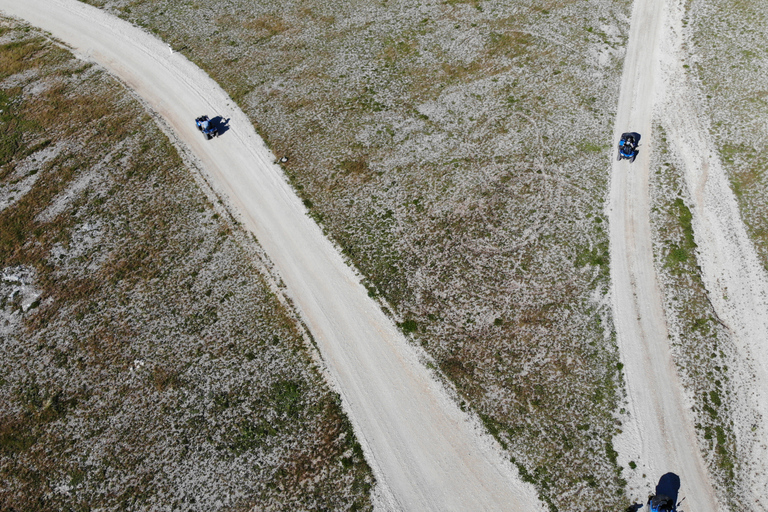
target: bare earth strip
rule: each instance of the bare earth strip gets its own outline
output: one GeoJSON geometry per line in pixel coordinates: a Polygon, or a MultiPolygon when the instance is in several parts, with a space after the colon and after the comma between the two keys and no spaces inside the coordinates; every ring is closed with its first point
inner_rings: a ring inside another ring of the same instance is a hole
{"type": "Polygon", "coordinates": [[[533,487],[523,483],[492,438],[481,431],[477,422],[461,411],[418,360],[418,355],[370,297],[358,279],[318,228],[288,184],[246,116],[234,105],[225,92],[202,71],[149,34],[99,10],[72,0],[0,0],[0,9],[40,27],[72,46],[78,54],[102,65],[132,87],[162,117],[199,160],[215,186],[225,195],[247,229],[253,232],[271,258],[314,337],[331,374],[379,484],[380,507],[395,510],[543,510],[533,487]],[[194,126],[193,118],[203,113],[229,118],[230,129],[220,138],[206,142],[194,126]]]}
{"type": "Polygon", "coordinates": [[[668,23],[671,28],[666,36],[661,57],[664,85],[661,96],[661,121],[669,136],[669,141],[683,165],[684,176],[692,201],[694,235],[698,246],[697,256],[710,300],[721,321],[728,327],[739,357],[739,368],[731,368],[731,375],[739,392],[732,406],[736,412],[735,432],[738,440],[740,460],[743,472],[740,476],[751,496],[745,499],[756,510],[768,510],[768,386],[768,277],[748,236],[726,173],[715,151],[708,124],[697,100],[702,95],[690,81],[683,65],[685,42],[683,24],[684,7],[677,1],[670,1],[668,23]]]}
{"type": "Polygon", "coordinates": [[[642,135],[640,154],[632,165],[626,160],[613,162],[609,209],[611,265],[615,319],[618,339],[625,371],[630,417],[616,443],[622,465],[634,460],[638,466],[637,475],[646,474],[646,481],[630,481],[631,488],[652,491],[654,482],[670,471],[681,478],[680,496],[686,498],[687,508],[693,511],[713,511],[719,509],[697,442],[689,407],[670,352],[662,298],[655,274],[650,230],[649,161],[653,139],[651,129],[659,72],[659,56],[665,21],[663,0],[637,0],[634,5],[630,33],[621,86],[614,141],[625,131],[636,131],[642,135]]]}

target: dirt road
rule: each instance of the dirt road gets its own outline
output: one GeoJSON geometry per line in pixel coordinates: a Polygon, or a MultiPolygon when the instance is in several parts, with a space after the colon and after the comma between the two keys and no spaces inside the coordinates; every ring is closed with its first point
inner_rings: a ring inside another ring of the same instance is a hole
{"type": "Polygon", "coordinates": [[[613,161],[609,209],[611,265],[615,321],[627,386],[630,417],[616,443],[622,465],[634,460],[639,467],[628,480],[640,500],[645,498],[662,475],[671,471],[681,478],[680,497],[686,497],[686,509],[693,511],[714,511],[719,509],[697,442],[689,407],[669,349],[666,321],[654,267],[651,239],[649,185],[649,159],[653,146],[652,122],[657,92],[660,85],[660,55],[665,26],[664,0],[636,0],[633,9],[629,41],[624,66],[614,137],[616,143],[622,132],[635,131],[642,135],[640,154],[634,163],[613,161]]]}
{"type": "Polygon", "coordinates": [[[79,56],[97,62],[124,81],[157,112],[198,159],[215,188],[226,196],[246,228],[255,234],[275,266],[312,333],[378,481],[378,507],[391,510],[438,511],[461,510],[543,510],[533,487],[522,482],[493,439],[482,433],[475,422],[462,412],[418,360],[417,353],[368,295],[366,289],[313,222],[248,120],[217,84],[179,54],[170,52],[167,44],[106,13],[73,0],[0,0],[0,10],[24,19],[72,46],[79,56]],[[202,114],[229,119],[229,129],[219,138],[206,142],[194,126],[194,118],[202,114]]]}

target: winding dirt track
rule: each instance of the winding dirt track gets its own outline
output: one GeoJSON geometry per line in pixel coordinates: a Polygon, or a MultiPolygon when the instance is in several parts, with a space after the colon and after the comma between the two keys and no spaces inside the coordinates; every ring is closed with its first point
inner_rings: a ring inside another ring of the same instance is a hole
{"type": "Polygon", "coordinates": [[[719,510],[716,498],[698,446],[689,407],[670,352],[663,303],[654,268],[650,226],[649,159],[653,144],[652,121],[660,73],[660,48],[665,26],[664,0],[635,0],[629,40],[624,66],[614,137],[617,142],[622,132],[635,131],[642,135],[641,150],[635,163],[613,161],[609,210],[611,263],[615,321],[627,385],[630,417],[616,443],[623,465],[634,459],[638,466],[637,475],[646,474],[646,481],[630,481],[632,485],[650,491],[661,476],[669,472],[677,474],[681,480],[680,497],[685,497],[687,508],[695,512],[719,510]]]}
{"type": "Polygon", "coordinates": [[[368,294],[360,281],[310,218],[251,124],[223,90],[202,71],[178,54],[170,52],[167,45],[140,29],[92,7],[73,0],[0,0],[0,10],[26,20],[72,46],[79,56],[98,63],[125,82],[157,112],[201,163],[213,184],[231,203],[246,228],[254,233],[273,262],[314,337],[376,477],[378,485],[378,507],[391,510],[436,511],[463,510],[544,510],[533,487],[522,482],[495,442],[464,414],[419,362],[416,353],[368,294]],[[230,129],[219,139],[205,141],[194,126],[194,118],[202,113],[230,118],[230,129]]]}

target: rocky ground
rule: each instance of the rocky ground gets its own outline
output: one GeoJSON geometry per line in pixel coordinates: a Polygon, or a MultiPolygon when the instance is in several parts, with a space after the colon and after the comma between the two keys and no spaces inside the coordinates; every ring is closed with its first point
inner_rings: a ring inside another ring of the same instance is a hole
{"type": "Polygon", "coordinates": [[[691,57],[685,65],[691,77],[701,89],[703,105],[709,118],[714,142],[739,203],[742,216],[764,266],[768,267],[768,178],[765,152],[768,147],[768,58],[768,16],[761,2],[745,1],[733,5],[720,0],[692,1],[685,22],[688,32],[688,50],[691,57]]]}
{"type": "MultiPolygon", "coordinates": [[[[611,441],[621,423],[621,373],[607,293],[609,263],[604,213],[613,121],[631,4],[587,0],[501,3],[480,1],[348,3],[310,0],[302,2],[88,0],[154,32],[209,72],[249,115],[276,155],[290,157],[284,169],[314,216],[365,277],[370,290],[415,343],[419,343],[458,392],[463,405],[478,413],[552,510],[617,510],[626,505],[624,477],[611,441]]],[[[38,193],[45,160],[67,162],[62,155],[82,154],[83,135],[41,136],[25,143],[20,135],[33,125],[11,114],[16,86],[32,97],[48,92],[39,76],[10,64],[3,80],[0,215],[5,220],[3,251],[4,340],[23,327],[32,341],[19,354],[41,351],[42,357],[11,359],[54,362],[24,374],[17,363],[2,389],[14,415],[34,425],[28,432],[45,432],[73,416],[65,411],[90,401],[98,380],[78,391],[51,384],[57,360],[80,361],[68,352],[114,334],[176,340],[173,351],[155,341],[137,350],[112,341],[93,375],[110,375],[125,395],[188,419],[202,416],[211,433],[183,446],[209,446],[202,452],[238,461],[237,439],[267,439],[293,446],[296,429],[309,432],[328,421],[349,432],[334,400],[312,369],[288,314],[270,298],[261,277],[241,284],[239,265],[248,260],[258,267],[257,253],[198,191],[189,201],[130,206],[155,223],[139,230],[127,217],[126,189],[167,194],[169,184],[190,183],[177,158],[135,150],[146,142],[135,121],[104,124],[123,144],[99,150],[88,165],[77,162],[21,215],[25,199],[38,193]],[[285,419],[285,436],[262,432],[275,422],[243,424],[237,418],[256,408],[235,384],[211,391],[216,373],[236,371],[253,371],[234,380],[259,388],[272,417],[285,419]],[[273,312],[257,326],[220,309],[234,300],[245,315],[247,304],[273,312]],[[141,169],[115,179],[124,189],[104,184],[100,168],[129,167],[141,155],[141,169]],[[194,223],[166,233],[168,212],[194,223]],[[196,361],[194,369],[168,359],[175,350],[196,361]],[[87,208],[110,216],[84,220],[76,213],[87,208]],[[290,412],[295,395],[306,405],[296,419],[290,412]],[[56,320],[73,319],[72,327],[50,331],[56,320]],[[182,253],[196,259],[168,272],[182,253]],[[92,271],[109,272],[109,290],[92,271]],[[202,360],[200,345],[219,355],[202,360]],[[283,363],[262,361],[275,350],[283,363]],[[286,362],[304,360],[300,374],[286,362]],[[274,379],[256,382],[266,367],[274,379]],[[265,351],[245,348],[255,339],[265,351]]],[[[738,451],[731,425],[729,368],[735,354],[701,279],[691,221],[691,199],[681,181],[680,165],[664,140],[653,159],[654,243],[674,354],[699,420],[696,426],[719,488],[738,493],[738,451]]],[[[686,71],[699,88],[716,146],[763,264],[768,265],[765,166],[761,159],[766,137],[765,15],[760,3],[695,0],[686,4],[686,71]]],[[[293,501],[310,507],[307,495],[334,496],[338,503],[364,503],[369,479],[351,436],[326,440],[328,460],[315,459],[314,487],[294,486],[285,460],[303,460],[300,453],[270,456],[259,500],[279,502],[279,492],[309,492],[293,501]]],[[[15,423],[4,423],[4,441],[33,453],[37,434],[17,437],[15,423]]],[[[60,83],[90,84],[99,71],[91,68],[53,74],[60,83]]],[[[73,496],[84,470],[49,496],[73,496]]],[[[213,469],[200,472],[201,487],[215,480],[213,469]]],[[[92,403],[119,403],[115,390],[92,403]]],[[[98,119],[105,111],[83,110],[85,119],[98,119]]],[[[198,423],[180,418],[170,428],[198,423]]]]}
{"type": "Polygon", "coordinates": [[[0,342],[3,352],[0,373],[0,509],[15,510],[179,507],[186,510],[354,510],[369,509],[373,479],[336,395],[324,382],[292,311],[280,300],[258,247],[244,235],[131,94],[99,68],[79,61],[29,28],[4,20],[0,29],[0,342]]]}

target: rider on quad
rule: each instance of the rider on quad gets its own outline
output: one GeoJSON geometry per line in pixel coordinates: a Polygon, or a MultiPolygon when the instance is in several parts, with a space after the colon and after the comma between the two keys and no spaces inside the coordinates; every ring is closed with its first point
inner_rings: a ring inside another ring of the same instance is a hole
{"type": "Polygon", "coordinates": [[[628,159],[633,163],[638,153],[639,134],[629,132],[622,134],[618,147],[618,156],[617,160],[628,159]]]}
{"type": "Polygon", "coordinates": [[[675,502],[669,497],[662,494],[658,494],[649,498],[648,504],[649,508],[649,512],[676,512],[676,507],[675,502]]]}
{"type": "Polygon", "coordinates": [[[207,140],[209,140],[215,136],[218,136],[218,129],[209,118],[205,114],[195,119],[197,127],[200,130],[207,140]]]}

